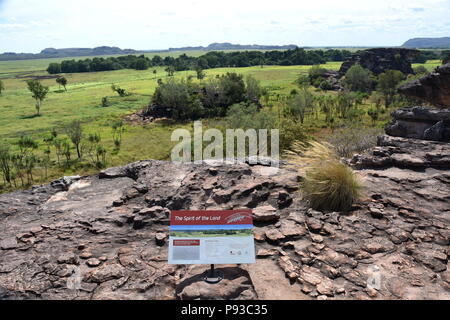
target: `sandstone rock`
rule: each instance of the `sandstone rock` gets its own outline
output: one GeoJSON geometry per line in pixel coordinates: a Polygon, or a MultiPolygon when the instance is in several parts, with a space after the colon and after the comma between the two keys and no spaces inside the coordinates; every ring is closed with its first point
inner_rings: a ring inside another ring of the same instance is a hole
{"type": "Polygon", "coordinates": [[[285,236],[277,229],[268,229],[265,234],[267,239],[272,240],[270,241],[276,242],[285,238],[285,236]]]}
{"type": "Polygon", "coordinates": [[[146,161],[122,170],[110,171],[100,179],[96,176],[85,178],[68,186],[63,197],[54,197],[61,189],[47,186],[0,195],[0,241],[16,239],[17,247],[0,250],[0,287],[8,288],[4,297],[22,299],[174,299],[181,297],[200,299],[252,299],[256,298],[281,299],[303,299],[331,297],[336,294],[338,299],[379,298],[420,299],[450,299],[447,270],[448,258],[448,209],[450,177],[446,163],[448,147],[446,143],[384,136],[370,157],[388,159],[388,167],[367,168],[357,171],[364,181],[367,196],[349,213],[315,211],[307,209],[306,204],[292,191],[298,175],[282,165],[277,174],[263,175],[258,165],[251,167],[244,164],[210,167],[204,164],[176,164],[160,161],[146,161]],[[249,270],[249,276],[241,271],[229,279],[235,289],[224,289],[223,298],[198,288],[183,289],[194,283],[205,267],[167,266],[167,243],[160,247],[155,241],[167,235],[170,210],[205,208],[214,191],[232,189],[231,202],[218,205],[215,201],[206,207],[216,209],[252,207],[264,212],[262,221],[255,221],[254,233],[258,264],[243,266],[249,270]],[[373,292],[367,291],[368,269],[372,264],[381,266],[382,285],[375,298],[373,292]],[[406,154],[423,160],[423,167],[401,167],[396,154],[406,154]],[[217,177],[217,183],[211,182],[212,189],[201,187],[208,177],[217,177]],[[81,280],[81,290],[67,289],[67,281],[75,283],[81,280]],[[124,201],[112,209],[111,203],[118,198],[124,201]],[[392,277],[399,283],[392,287],[386,286],[392,277]],[[97,259],[92,267],[87,266],[87,259],[97,259]],[[237,281],[240,276],[248,280],[237,281]],[[78,266],[78,258],[84,261],[78,266]]]}
{"type": "Polygon", "coordinates": [[[96,267],[100,265],[101,263],[101,261],[99,259],[95,258],[91,258],[87,260],[86,263],[89,267],[96,267]]]}
{"type": "Polygon", "coordinates": [[[165,233],[160,232],[156,233],[155,237],[156,243],[159,246],[163,246],[165,243],[167,236],[167,234],[165,233]]]}
{"type": "Polygon", "coordinates": [[[363,243],[363,249],[372,254],[390,251],[394,249],[394,247],[395,247],[393,243],[387,239],[382,237],[376,237],[378,238],[368,239],[363,243]]]}
{"type": "Polygon", "coordinates": [[[417,50],[398,48],[375,48],[362,51],[359,53],[353,55],[349,60],[344,62],[339,71],[340,75],[344,76],[350,67],[356,64],[360,64],[362,67],[367,69],[378,75],[388,70],[398,70],[405,74],[414,74],[411,63],[414,57],[418,56],[420,52],[417,50]]]}
{"type": "Polygon", "coordinates": [[[306,228],[292,220],[283,220],[280,227],[280,231],[285,237],[290,238],[297,238],[302,236],[306,234],[307,232],[306,228]]]}
{"type": "Polygon", "coordinates": [[[278,221],[280,218],[279,214],[275,208],[269,205],[255,208],[253,211],[253,218],[255,222],[271,222],[278,221]]]}
{"type": "Polygon", "coordinates": [[[87,251],[84,251],[78,256],[82,259],[88,259],[93,257],[93,254],[91,252],[87,251]]]}
{"type": "MultiPolygon", "coordinates": [[[[316,286],[320,284],[325,279],[324,277],[318,269],[308,266],[303,265],[305,266],[302,266],[299,279],[303,282],[305,282],[311,285],[316,286]]],[[[324,286],[324,290],[326,290],[325,287],[327,286],[324,286]]]]}
{"type": "Polygon", "coordinates": [[[326,296],[334,296],[334,291],[335,289],[332,281],[329,279],[325,277],[324,277],[320,283],[318,284],[316,288],[318,292],[319,293],[326,296]]]}
{"type": "Polygon", "coordinates": [[[420,99],[438,106],[446,107],[450,107],[450,62],[444,65],[439,67],[433,72],[417,80],[408,83],[399,88],[400,93],[404,94],[411,97],[420,99]]]}
{"type": "Polygon", "coordinates": [[[299,276],[297,268],[293,263],[288,256],[283,256],[278,259],[278,263],[281,269],[285,272],[287,277],[292,280],[295,280],[299,276]]]}
{"type": "Polygon", "coordinates": [[[317,233],[321,230],[323,226],[323,222],[318,219],[314,218],[308,218],[306,219],[306,223],[307,225],[309,230],[314,233],[317,233]]]}
{"type": "Polygon", "coordinates": [[[421,169],[430,167],[437,168],[446,168],[450,167],[450,150],[447,143],[441,142],[427,141],[382,135],[378,138],[378,151],[371,154],[357,155],[351,160],[351,164],[358,168],[382,168],[391,167],[421,169]]]}
{"type": "Polygon", "coordinates": [[[279,253],[277,249],[259,249],[256,254],[257,256],[263,258],[273,256],[278,254],[279,253]]]}
{"type": "Polygon", "coordinates": [[[16,240],[16,237],[12,237],[8,238],[5,239],[1,240],[0,241],[0,249],[5,250],[9,250],[16,249],[18,246],[18,244],[16,240]]]}
{"type": "Polygon", "coordinates": [[[121,265],[114,263],[106,263],[101,266],[90,273],[87,277],[88,282],[102,283],[103,282],[111,280],[116,279],[122,278],[125,274],[125,270],[121,265]]]}
{"type": "Polygon", "coordinates": [[[189,279],[185,279],[179,284],[177,289],[178,293],[178,297],[182,300],[191,300],[195,299],[210,300],[216,300],[237,299],[243,294],[248,299],[255,299],[256,295],[253,289],[247,272],[239,268],[223,268],[219,269],[225,275],[223,280],[216,284],[209,284],[203,281],[199,275],[194,276],[189,279]]]}
{"type": "Polygon", "coordinates": [[[57,262],[60,264],[78,264],[78,260],[76,255],[74,253],[70,252],[66,252],[58,257],[57,262]]]}
{"type": "Polygon", "coordinates": [[[437,141],[450,141],[450,127],[448,124],[450,120],[450,109],[444,109],[440,110],[420,107],[411,107],[409,108],[399,109],[392,112],[392,122],[386,126],[386,133],[392,136],[437,141]]]}

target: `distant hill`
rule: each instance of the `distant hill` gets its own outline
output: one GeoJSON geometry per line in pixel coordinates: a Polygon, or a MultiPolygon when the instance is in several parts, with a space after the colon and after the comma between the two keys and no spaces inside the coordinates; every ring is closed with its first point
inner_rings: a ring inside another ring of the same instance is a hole
{"type": "Polygon", "coordinates": [[[298,47],[297,45],[285,45],[281,46],[273,45],[243,45],[227,43],[213,43],[205,47],[201,46],[193,47],[169,48],[169,51],[182,51],[201,50],[210,51],[231,50],[283,50],[294,49],[298,47]]]}
{"type": "Polygon", "coordinates": [[[286,45],[282,46],[270,45],[243,45],[227,43],[213,43],[205,47],[201,46],[193,47],[170,48],[167,50],[143,50],[139,51],[131,49],[121,49],[117,47],[112,47],[104,46],[93,48],[62,48],[64,49],[46,48],[37,54],[29,53],[22,53],[6,52],[0,55],[0,61],[15,60],[41,59],[48,58],[61,58],[90,56],[111,55],[131,54],[179,51],[192,51],[196,50],[207,51],[234,50],[285,50],[298,48],[296,45],[286,45]]]}
{"type": "Polygon", "coordinates": [[[419,48],[423,49],[428,48],[450,48],[450,37],[444,37],[440,38],[417,38],[411,39],[405,42],[402,46],[402,47],[411,48],[419,48]]]}
{"type": "Polygon", "coordinates": [[[38,54],[26,53],[20,53],[6,52],[0,55],[0,61],[15,60],[37,59],[50,58],[59,58],[72,57],[91,56],[108,55],[131,54],[135,54],[140,52],[132,49],[121,49],[117,47],[100,46],[102,47],[90,48],[62,48],[64,49],[47,48],[43,50],[38,54]]]}

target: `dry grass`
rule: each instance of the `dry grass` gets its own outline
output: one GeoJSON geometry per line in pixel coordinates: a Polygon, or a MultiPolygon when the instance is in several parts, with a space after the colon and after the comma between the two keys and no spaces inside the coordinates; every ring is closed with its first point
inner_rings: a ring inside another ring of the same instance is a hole
{"type": "Polygon", "coordinates": [[[294,143],[292,150],[287,153],[287,157],[292,165],[302,172],[304,179],[302,183],[302,191],[304,200],[309,202],[310,207],[317,210],[347,211],[355,201],[360,197],[362,186],[358,178],[351,168],[341,162],[333,146],[327,143],[311,142],[309,144],[299,143],[294,143]]]}

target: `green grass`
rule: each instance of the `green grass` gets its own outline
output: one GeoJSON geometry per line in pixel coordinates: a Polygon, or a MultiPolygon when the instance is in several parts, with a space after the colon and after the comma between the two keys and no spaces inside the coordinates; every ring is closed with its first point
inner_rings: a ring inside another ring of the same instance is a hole
{"type": "Polygon", "coordinates": [[[436,68],[442,65],[442,61],[440,60],[430,60],[423,64],[413,64],[413,68],[418,67],[416,66],[421,66],[421,65],[425,67],[428,71],[432,71],[436,68]]]}

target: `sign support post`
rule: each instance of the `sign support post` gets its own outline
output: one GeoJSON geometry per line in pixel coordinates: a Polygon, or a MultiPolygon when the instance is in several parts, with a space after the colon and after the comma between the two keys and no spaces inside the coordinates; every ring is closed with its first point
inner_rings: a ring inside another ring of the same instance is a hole
{"type": "Polygon", "coordinates": [[[222,272],[218,270],[215,269],[214,264],[211,264],[211,266],[210,270],[207,270],[203,273],[202,277],[203,281],[208,282],[206,283],[214,284],[218,283],[222,280],[224,276],[222,272]]]}

